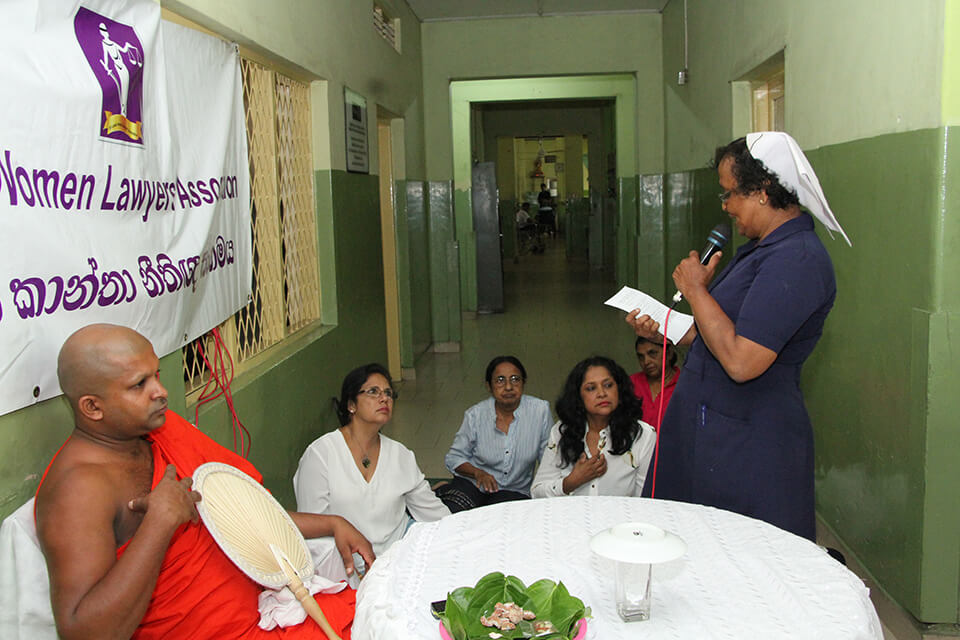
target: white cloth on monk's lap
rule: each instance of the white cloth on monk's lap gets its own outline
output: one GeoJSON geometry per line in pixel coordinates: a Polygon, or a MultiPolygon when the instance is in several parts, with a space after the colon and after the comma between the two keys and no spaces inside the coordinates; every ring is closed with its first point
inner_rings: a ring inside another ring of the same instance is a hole
{"type": "MultiPolygon", "coordinates": [[[[336,593],[349,586],[357,589],[358,581],[355,574],[348,579],[342,558],[332,537],[306,539],[306,544],[313,560],[315,569],[313,577],[304,583],[311,595],[321,592],[328,593],[336,593]]],[[[261,616],[258,626],[265,630],[270,630],[278,626],[283,627],[292,626],[302,623],[306,618],[306,611],[288,588],[278,590],[266,589],[258,597],[258,610],[261,616]]]]}
{"type": "MultiPolygon", "coordinates": [[[[258,626],[267,631],[271,630],[277,627],[288,627],[303,623],[307,616],[305,609],[289,588],[285,587],[279,590],[267,589],[260,593],[258,600],[258,609],[261,616],[258,626]]],[[[304,585],[312,596],[317,593],[338,593],[348,586],[346,582],[333,582],[316,573],[312,577],[304,581],[304,585]]]]}

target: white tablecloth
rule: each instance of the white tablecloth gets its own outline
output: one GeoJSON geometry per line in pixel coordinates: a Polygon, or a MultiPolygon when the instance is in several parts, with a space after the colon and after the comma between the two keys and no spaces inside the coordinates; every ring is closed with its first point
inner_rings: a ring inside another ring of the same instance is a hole
{"type": "Polygon", "coordinates": [[[429,605],[459,586],[472,586],[482,576],[494,570],[517,576],[528,585],[543,577],[561,581],[592,610],[588,639],[611,640],[622,638],[669,639],[728,638],[732,640],[787,638],[854,640],[883,640],[880,623],[863,582],[813,543],[762,522],[717,509],[668,501],[613,497],[564,497],[506,503],[459,513],[433,523],[417,524],[375,563],[361,583],[352,637],[357,640],[439,639],[437,621],[430,616],[429,605]],[[686,556],[653,568],[651,620],[624,624],[615,613],[613,563],[590,552],[590,536],[619,522],[646,521],[677,534],[688,543],[686,556]]]}

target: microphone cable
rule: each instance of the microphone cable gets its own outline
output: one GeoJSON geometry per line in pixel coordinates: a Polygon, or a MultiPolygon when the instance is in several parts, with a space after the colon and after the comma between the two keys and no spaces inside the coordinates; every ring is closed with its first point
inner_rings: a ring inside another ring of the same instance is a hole
{"type": "Polygon", "coordinates": [[[662,427],[663,407],[665,396],[665,382],[666,362],[667,340],[667,330],[670,314],[674,308],[670,306],[664,319],[662,352],[661,381],[658,406],[656,432],[657,436],[653,460],[653,468],[651,492],[651,499],[655,498],[657,468],[659,447],[661,439],[662,427]]]}

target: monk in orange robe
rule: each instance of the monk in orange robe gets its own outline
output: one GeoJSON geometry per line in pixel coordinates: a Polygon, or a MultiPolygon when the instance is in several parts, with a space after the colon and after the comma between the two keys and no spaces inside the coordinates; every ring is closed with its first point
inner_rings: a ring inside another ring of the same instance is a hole
{"type": "MultiPolygon", "coordinates": [[[[158,360],[148,340],[133,330],[111,325],[91,325],[74,333],[63,345],[58,362],[58,377],[75,415],[75,429],[45,472],[37,493],[36,510],[38,534],[50,573],[52,606],[61,638],[218,638],[327,638],[310,618],[300,625],[266,631],[259,628],[258,596],[261,589],[225,556],[199,520],[195,505],[202,497],[191,489],[191,473],[202,463],[216,461],[231,464],[260,481],[261,476],[248,461],[219,445],[167,408],[167,393],[158,380],[158,360]]],[[[375,560],[371,546],[347,521],[335,516],[295,513],[289,514],[306,537],[333,536],[348,574],[353,572],[352,553],[357,552],[368,562],[375,560]]],[[[347,588],[341,593],[315,596],[333,628],[348,639],[356,592],[347,588]]]]}

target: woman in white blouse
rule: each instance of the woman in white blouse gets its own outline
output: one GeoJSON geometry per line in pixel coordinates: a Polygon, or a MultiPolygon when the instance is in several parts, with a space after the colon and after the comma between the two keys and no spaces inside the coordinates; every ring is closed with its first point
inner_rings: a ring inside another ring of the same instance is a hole
{"type": "Polygon", "coordinates": [[[553,426],[531,489],[533,498],[566,495],[607,495],[640,496],[656,441],[656,434],[652,426],[642,421],[641,403],[633,394],[631,381],[624,370],[611,359],[598,355],[579,362],[568,376],[555,408],[560,420],[553,426]]]}
{"type": "Polygon", "coordinates": [[[436,521],[451,512],[432,492],[411,451],[400,443],[381,434],[380,430],[390,421],[396,396],[388,370],[378,364],[369,364],[351,371],[344,379],[339,400],[335,400],[341,427],[322,436],[309,445],[301,458],[294,480],[298,511],[340,515],[355,526],[370,542],[377,556],[403,536],[409,523],[408,511],[416,521],[436,521]]]}

